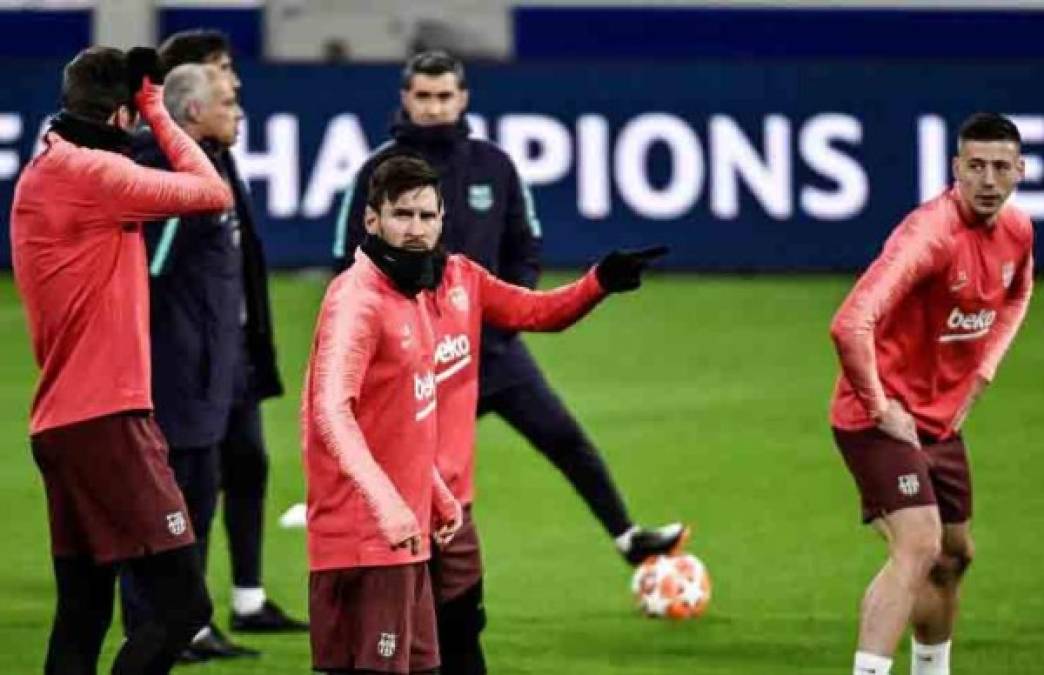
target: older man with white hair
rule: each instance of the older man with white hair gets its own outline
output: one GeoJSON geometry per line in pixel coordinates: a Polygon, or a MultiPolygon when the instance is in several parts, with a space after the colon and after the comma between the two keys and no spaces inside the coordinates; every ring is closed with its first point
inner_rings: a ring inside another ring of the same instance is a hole
{"type": "MultiPolygon", "coordinates": [[[[146,229],[146,243],[149,256],[152,378],[156,420],[170,443],[169,461],[186,501],[201,559],[205,565],[209,530],[216,508],[220,479],[218,444],[225,434],[230,408],[239,388],[244,387],[247,374],[243,363],[244,323],[243,261],[239,220],[234,206],[222,211],[194,214],[151,224],[146,229]]],[[[228,183],[217,157],[235,142],[242,114],[233,85],[215,66],[186,64],[173,69],[165,79],[164,102],[176,123],[201,146],[228,183]]],[[[213,624],[202,630],[182,656],[182,661],[199,661],[217,657],[256,656],[259,652],[232,644],[213,624]]],[[[133,576],[124,577],[124,621],[129,631],[146,617],[151,609],[142,601],[133,576]]],[[[135,161],[161,169],[170,169],[149,130],[143,130],[136,139],[135,161]]]]}

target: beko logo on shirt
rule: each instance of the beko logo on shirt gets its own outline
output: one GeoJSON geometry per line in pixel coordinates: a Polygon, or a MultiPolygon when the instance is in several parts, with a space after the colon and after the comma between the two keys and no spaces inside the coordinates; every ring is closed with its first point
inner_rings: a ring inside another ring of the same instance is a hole
{"type": "Polygon", "coordinates": [[[996,311],[983,309],[977,312],[966,314],[959,308],[955,307],[947,319],[947,328],[950,332],[943,335],[939,338],[940,342],[971,340],[982,337],[988,333],[996,319],[996,311]]]}
{"type": "Polygon", "coordinates": [[[442,365],[455,360],[464,358],[470,356],[470,342],[466,334],[461,334],[456,336],[448,335],[443,338],[436,347],[435,356],[435,365],[442,365]]]}
{"type": "Polygon", "coordinates": [[[436,367],[451,363],[453,364],[436,374],[435,381],[441,383],[450,377],[459,372],[471,363],[470,341],[466,333],[457,335],[447,335],[438,344],[435,351],[434,360],[436,367]]]}

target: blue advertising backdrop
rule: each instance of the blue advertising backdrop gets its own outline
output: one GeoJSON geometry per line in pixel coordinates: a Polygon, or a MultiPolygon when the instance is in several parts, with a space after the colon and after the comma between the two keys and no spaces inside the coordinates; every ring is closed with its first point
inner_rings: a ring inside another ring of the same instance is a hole
{"type": "MultiPolygon", "coordinates": [[[[1027,140],[1028,176],[1017,198],[1037,218],[1044,211],[1044,92],[1036,85],[1042,64],[1028,61],[979,63],[870,61],[775,61],[675,63],[587,63],[475,66],[469,71],[475,131],[505,145],[532,189],[545,241],[545,263],[551,266],[583,266],[611,247],[663,241],[674,248],[668,264],[682,269],[764,271],[856,269],[866,264],[903,213],[946,186],[957,126],[969,114],[982,108],[1016,115],[1027,140]]],[[[381,143],[398,96],[399,69],[386,66],[280,66],[243,63],[243,103],[249,117],[240,150],[242,168],[249,177],[269,258],[278,267],[328,264],[341,193],[367,152],[381,143]]],[[[0,265],[9,266],[8,217],[17,173],[32,155],[43,120],[56,108],[61,63],[3,61],[5,86],[0,94],[0,265]]]]}

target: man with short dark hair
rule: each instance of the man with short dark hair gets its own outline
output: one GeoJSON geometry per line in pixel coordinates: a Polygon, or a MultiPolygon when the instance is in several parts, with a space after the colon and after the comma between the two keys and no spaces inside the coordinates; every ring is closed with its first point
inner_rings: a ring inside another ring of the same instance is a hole
{"type": "Polygon", "coordinates": [[[956,185],[913,211],[895,229],[882,250],[839,309],[830,329],[842,365],[830,412],[834,437],[861,495],[863,519],[884,535],[888,543],[889,559],[865,592],[853,672],[857,675],[888,675],[897,643],[908,624],[912,626],[912,675],[949,675],[950,646],[957,613],[959,584],[974,555],[970,528],[972,505],[970,471],[961,428],[970,410],[992,379],[1025,316],[1033,285],[1033,228],[1028,216],[1007,202],[1024,173],[1020,135],[1012,121],[991,112],[969,117],[959,132],[959,151],[952,164],[956,185]]]}
{"type": "MultiPolygon", "coordinates": [[[[289,617],[265,592],[262,576],[264,506],[269,464],[264,439],[260,402],[284,393],[276,361],[263,245],[256,229],[249,194],[226,144],[214,149],[218,166],[229,182],[235,198],[235,207],[228,215],[236,224],[237,248],[225,262],[235,259],[233,276],[240,301],[233,316],[222,317],[221,321],[233,321],[239,331],[230,351],[223,346],[221,352],[229,359],[209,372],[209,378],[224,378],[210,383],[230,396],[218,396],[217,405],[196,408],[171,386],[162,387],[163,398],[157,405],[157,420],[167,434],[186,446],[217,445],[220,464],[220,489],[224,496],[224,518],[231,560],[232,582],[230,627],[235,631],[252,632],[306,631],[307,624],[289,617]],[[218,438],[211,440],[212,430],[221,427],[218,438]]],[[[237,94],[241,84],[233,65],[227,36],[215,30],[195,30],[176,33],[163,42],[159,50],[162,63],[168,70],[186,64],[205,64],[218,70],[237,94]]],[[[177,250],[178,236],[171,235],[169,247],[161,237],[151,251],[153,267],[162,267],[177,250]]],[[[175,367],[173,346],[157,355],[167,368],[175,367]]],[[[183,347],[190,348],[200,337],[181,333],[180,337],[191,341],[183,347]]],[[[184,288],[174,291],[170,280],[163,284],[173,294],[184,293],[184,288]]],[[[200,264],[186,261],[183,256],[176,266],[200,264]]],[[[185,281],[193,275],[174,274],[176,278],[185,281]]],[[[180,236],[185,237],[190,228],[180,228],[180,236]]]]}
{"type": "MultiPolygon", "coordinates": [[[[365,185],[375,166],[389,156],[406,153],[420,155],[440,173],[445,200],[446,224],[443,242],[448,251],[463,254],[506,282],[534,289],[539,273],[540,228],[528,188],[522,183],[509,156],[490,142],[470,138],[464,114],[470,98],[463,63],[442,51],[416,54],[404,66],[400,93],[401,107],[391,128],[393,138],[362,166],[352,186],[347,187],[337,223],[334,253],[338,270],[352,263],[354,252],[364,236],[365,194],[354,189],[354,185],[365,185]]],[[[643,529],[632,522],[607,467],[595,447],[553,391],[517,334],[485,325],[481,340],[478,413],[496,412],[528,440],[564,474],[615,541],[625,560],[635,565],[651,555],[677,549],[688,531],[679,522],[659,529],[643,529]]],[[[439,607],[441,652],[447,672],[484,673],[477,635],[484,625],[481,582],[439,593],[440,577],[435,577],[439,607]]],[[[480,569],[478,545],[458,549],[452,546],[435,556],[444,558],[443,569],[480,569]]],[[[456,497],[469,505],[472,499],[470,471],[466,479],[453,485],[456,497]]]]}
{"type": "Polygon", "coordinates": [[[113,673],[168,673],[176,655],[211,614],[184,501],[167,464],[167,444],[152,418],[149,357],[148,290],[141,222],[177,214],[224,209],[232,204],[231,194],[201,150],[175,125],[163,107],[158,59],[153,49],[134,48],[126,55],[115,49],[94,46],[78,54],[65,68],[62,91],[63,107],[44,136],[44,151],[30,162],[18,180],[12,207],[11,235],[16,283],[24,300],[35,356],[42,372],[32,406],[31,445],[46,486],[58,604],[45,664],[46,673],[94,673],[111,616],[117,566],[129,567],[142,581],[142,591],[156,612],[130,633],[115,658],[113,673]],[[151,126],[174,171],[164,172],[137,166],[127,156],[137,109],[151,126]]]}
{"type": "Polygon", "coordinates": [[[432,536],[441,544],[449,540],[461,525],[461,508],[435,470],[438,418],[433,363],[435,336],[430,291],[438,285],[445,262],[437,247],[442,227],[442,206],[437,175],[422,159],[395,157],[377,167],[372,176],[365,219],[367,233],[354,266],[331,283],[321,305],[302,395],[301,425],[307,483],[310,622],[313,668],[324,673],[437,673],[440,665],[428,561],[432,536]]]}

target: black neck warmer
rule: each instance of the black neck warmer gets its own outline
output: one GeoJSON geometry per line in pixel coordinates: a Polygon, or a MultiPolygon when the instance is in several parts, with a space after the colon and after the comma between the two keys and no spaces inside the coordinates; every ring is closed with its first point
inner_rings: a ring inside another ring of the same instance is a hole
{"type": "Polygon", "coordinates": [[[414,251],[391,246],[378,236],[367,234],[360,247],[381,271],[387,276],[401,293],[409,297],[414,297],[421,291],[435,289],[441,282],[446,262],[446,254],[440,245],[431,251],[414,251]]]}
{"type": "Polygon", "coordinates": [[[132,146],[132,136],[122,129],[108,124],[94,121],[63,110],[51,119],[48,131],[52,131],[71,143],[83,147],[108,151],[121,154],[129,154],[132,146]]]}
{"type": "Polygon", "coordinates": [[[461,116],[457,123],[444,125],[428,126],[421,126],[413,123],[401,109],[396,114],[391,127],[391,135],[398,141],[426,150],[434,152],[443,151],[451,149],[458,143],[468,138],[470,129],[465,117],[461,116]]]}

